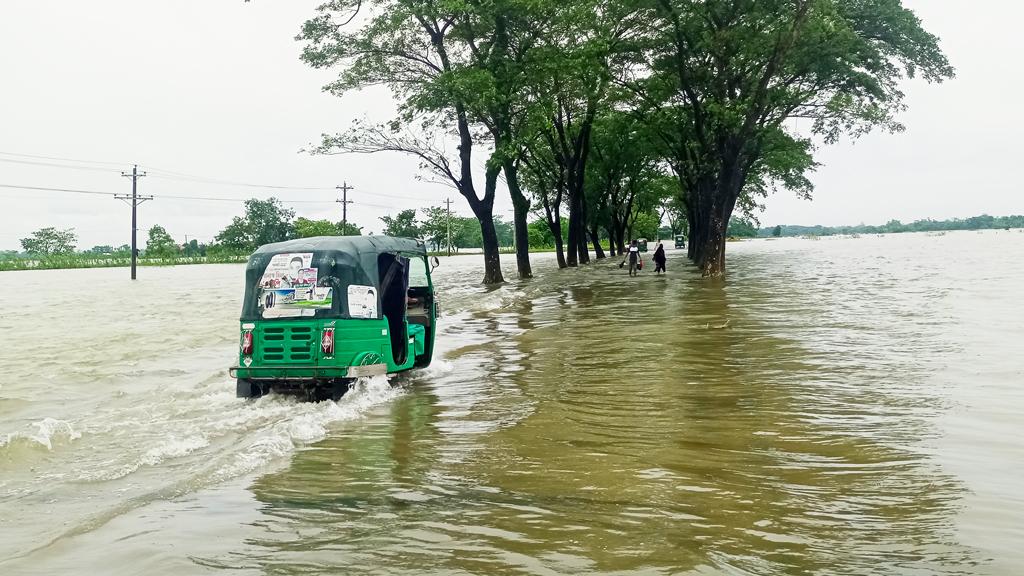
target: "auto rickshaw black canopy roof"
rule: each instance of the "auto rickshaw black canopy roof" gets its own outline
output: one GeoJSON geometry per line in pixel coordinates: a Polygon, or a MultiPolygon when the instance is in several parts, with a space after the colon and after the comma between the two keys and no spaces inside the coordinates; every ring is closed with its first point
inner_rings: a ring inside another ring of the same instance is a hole
{"type": "MultiPolygon", "coordinates": [[[[279,254],[291,254],[312,253],[312,266],[318,269],[318,285],[332,286],[339,295],[350,285],[362,285],[380,288],[381,276],[379,269],[380,256],[384,254],[426,255],[426,247],[424,242],[415,239],[384,236],[322,236],[290,240],[261,246],[249,258],[246,274],[246,290],[242,316],[243,321],[259,318],[258,310],[259,286],[265,270],[273,257],[279,254]]],[[[317,318],[333,312],[327,311],[317,311],[317,318]]]]}
{"type": "Polygon", "coordinates": [[[426,254],[425,244],[420,240],[386,236],[320,236],[318,237],[302,238],[264,245],[257,249],[253,254],[277,254],[282,253],[334,251],[352,254],[373,253],[375,258],[377,254],[401,252],[405,253],[416,252],[426,254]]]}

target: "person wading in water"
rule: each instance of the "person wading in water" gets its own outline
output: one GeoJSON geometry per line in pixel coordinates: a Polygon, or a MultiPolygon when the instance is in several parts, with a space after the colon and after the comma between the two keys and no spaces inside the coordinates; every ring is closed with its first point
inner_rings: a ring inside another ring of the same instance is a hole
{"type": "Polygon", "coordinates": [[[619,266],[621,269],[628,259],[629,265],[629,275],[631,276],[638,275],[638,271],[642,268],[642,262],[640,259],[637,240],[632,240],[629,246],[628,255],[619,266]]]}
{"type": "Polygon", "coordinates": [[[667,260],[664,248],[664,246],[659,242],[652,258],[656,266],[655,271],[657,273],[666,272],[665,264],[667,260]]]}

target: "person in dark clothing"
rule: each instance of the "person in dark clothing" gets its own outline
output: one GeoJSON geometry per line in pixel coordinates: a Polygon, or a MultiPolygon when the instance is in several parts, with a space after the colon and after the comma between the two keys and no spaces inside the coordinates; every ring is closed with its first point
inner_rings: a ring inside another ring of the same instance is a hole
{"type": "Polygon", "coordinates": [[[656,265],[655,272],[658,273],[666,271],[665,265],[667,259],[665,253],[664,246],[659,242],[655,251],[652,257],[652,259],[656,265]]]}
{"type": "Polygon", "coordinates": [[[629,247],[627,256],[619,266],[621,269],[628,259],[629,267],[629,275],[631,276],[638,275],[638,272],[642,265],[640,261],[639,248],[636,240],[632,240],[629,247]]]}

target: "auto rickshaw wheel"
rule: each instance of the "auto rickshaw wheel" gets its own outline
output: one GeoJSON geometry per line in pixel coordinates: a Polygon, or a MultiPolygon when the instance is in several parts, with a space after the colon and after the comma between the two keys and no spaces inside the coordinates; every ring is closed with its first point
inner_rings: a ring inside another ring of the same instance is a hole
{"type": "Polygon", "coordinates": [[[247,379],[242,379],[240,378],[236,380],[236,397],[241,398],[257,398],[263,396],[266,392],[261,384],[252,381],[247,379]]]}

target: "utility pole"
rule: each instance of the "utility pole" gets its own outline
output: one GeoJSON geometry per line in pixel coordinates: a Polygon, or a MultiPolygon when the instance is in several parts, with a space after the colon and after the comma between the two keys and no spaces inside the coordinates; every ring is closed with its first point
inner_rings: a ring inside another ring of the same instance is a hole
{"type": "Polygon", "coordinates": [[[452,246],[451,239],[451,210],[450,208],[452,201],[449,197],[445,201],[447,212],[447,248],[448,256],[451,256],[451,250],[452,246]]]}
{"type": "Polygon", "coordinates": [[[131,239],[131,279],[136,280],[137,246],[137,206],[148,200],[152,200],[153,196],[139,196],[137,193],[137,183],[139,178],[147,176],[145,172],[138,172],[137,165],[133,165],[132,173],[122,172],[122,177],[130,177],[132,180],[132,193],[130,196],[126,195],[115,195],[115,198],[124,201],[131,206],[132,210],[131,239]]]}
{"type": "Polygon", "coordinates": [[[343,182],[343,186],[336,186],[336,189],[341,189],[344,198],[335,202],[341,203],[343,208],[343,222],[342,229],[343,234],[347,234],[347,205],[354,202],[347,199],[347,192],[355,189],[347,184],[347,182],[343,182]]]}

